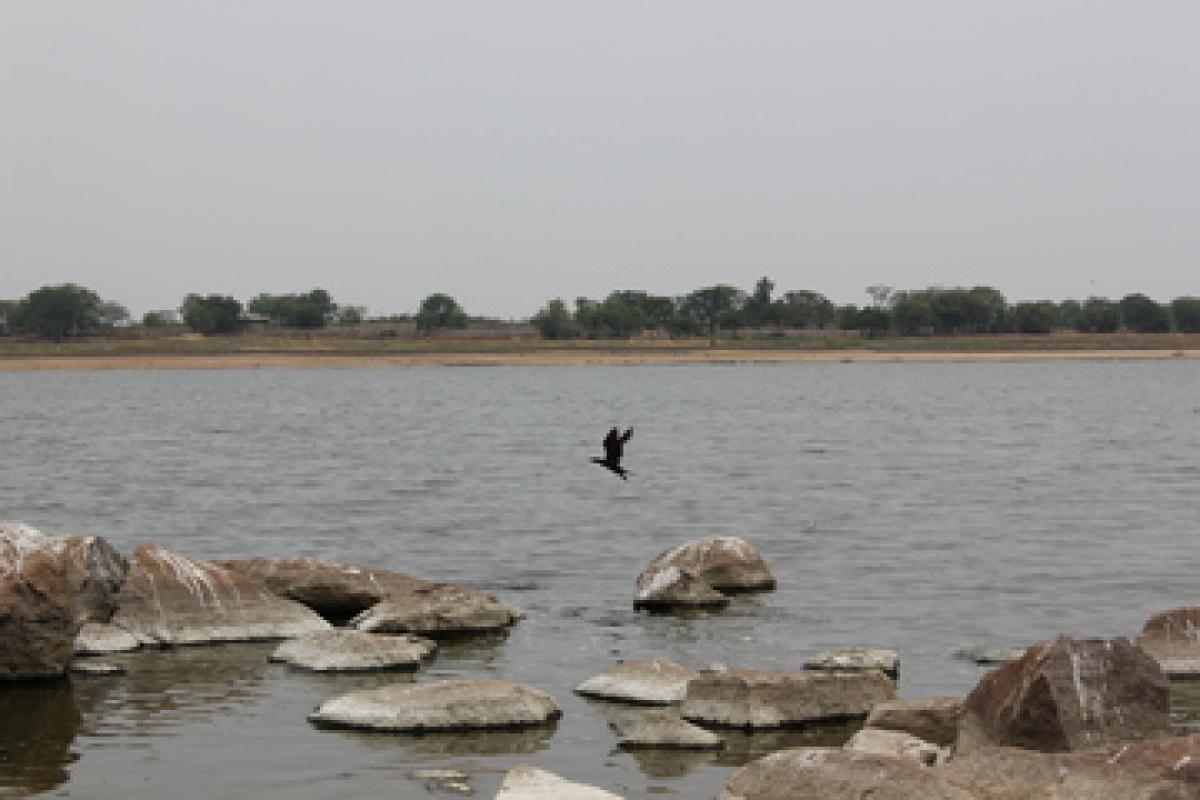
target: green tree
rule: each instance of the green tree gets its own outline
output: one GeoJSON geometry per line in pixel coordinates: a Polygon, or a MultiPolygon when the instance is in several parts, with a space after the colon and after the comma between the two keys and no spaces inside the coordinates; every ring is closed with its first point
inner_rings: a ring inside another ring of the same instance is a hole
{"type": "Polygon", "coordinates": [[[1176,326],[1179,331],[1191,333],[1200,332],[1200,298],[1194,297],[1179,297],[1172,301],[1171,307],[1176,326]]]}
{"type": "Polygon", "coordinates": [[[917,335],[933,328],[933,316],[928,292],[901,291],[895,293],[892,297],[892,323],[899,334],[906,336],[917,335]]]}
{"type": "Polygon", "coordinates": [[[18,311],[20,305],[18,301],[0,300],[0,335],[9,335],[12,331],[15,324],[18,311]]]}
{"type": "Polygon", "coordinates": [[[232,297],[214,294],[203,296],[196,294],[187,294],[180,309],[184,323],[193,331],[207,335],[238,332],[241,328],[242,303],[232,297]]]}
{"type": "Polygon", "coordinates": [[[1005,296],[995,288],[983,286],[976,286],[965,292],[965,306],[966,324],[969,330],[979,333],[991,333],[1003,331],[1008,307],[1005,296]]]}
{"type": "Polygon", "coordinates": [[[1013,317],[1016,330],[1021,333],[1040,334],[1050,333],[1057,321],[1058,311],[1056,304],[1051,301],[1041,301],[1039,302],[1025,302],[1017,303],[1013,309],[1013,317]]]}
{"type": "Polygon", "coordinates": [[[1102,333],[1110,333],[1118,330],[1121,322],[1120,309],[1118,305],[1107,298],[1093,296],[1086,299],[1081,308],[1080,318],[1078,324],[1078,329],[1083,332],[1102,333]]]}
{"type": "Polygon", "coordinates": [[[837,309],[827,297],[819,292],[808,290],[793,290],[785,293],[782,298],[774,303],[773,316],[781,325],[794,328],[824,328],[833,323],[837,316],[837,309]]]}
{"type": "Polygon", "coordinates": [[[462,329],[468,326],[468,316],[459,306],[456,300],[447,294],[441,293],[434,293],[425,298],[415,318],[417,329],[422,332],[427,333],[441,329],[462,329]]]}
{"type": "Polygon", "coordinates": [[[149,311],[144,313],[141,322],[142,326],[148,328],[161,328],[166,327],[172,324],[173,320],[167,316],[169,312],[157,311],[149,311]]]}
{"type": "Polygon", "coordinates": [[[745,300],[743,308],[743,314],[746,324],[753,327],[760,327],[777,323],[772,297],[775,284],[768,277],[764,276],[756,283],[754,290],[745,300]]]}
{"type": "Polygon", "coordinates": [[[94,291],[69,283],[55,286],[46,286],[32,292],[20,302],[17,310],[14,330],[56,340],[88,334],[99,328],[103,322],[102,313],[103,302],[94,291]]]}
{"type": "Polygon", "coordinates": [[[260,294],[253,298],[246,307],[248,311],[266,316],[283,327],[306,329],[315,329],[324,327],[335,315],[338,307],[325,289],[314,289],[304,294],[286,294],[280,295],[260,294]]]}
{"type": "Polygon", "coordinates": [[[680,306],[681,314],[695,321],[700,330],[706,331],[711,341],[715,344],[718,327],[722,326],[723,321],[727,324],[738,321],[730,312],[737,312],[744,303],[744,293],[735,287],[723,284],[695,290],[684,298],[680,306]]]}
{"type": "Polygon", "coordinates": [[[618,300],[637,310],[644,319],[643,324],[645,328],[664,328],[668,326],[676,311],[675,304],[671,298],[663,296],[653,295],[641,290],[622,290],[612,292],[607,300],[618,300]]]}
{"type": "Polygon", "coordinates": [[[555,340],[570,338],[575,331],[570,313],[562,299],[552,299],[532,319],[532,323],[539,331],[544,339],[555,340]]]}
{"type": "Polygon", "coordinates": [[[1122,321],[1127,328],[1136,332],[1151,333],[1169,332],[1171,327],[1170,315],[1166,307],[1143,294],[1136,293],[1125,296],[1119,304],[1122,321]]]}
{"type": "Polygon", "coordinates": [[[1068,299],[1058,303],[1057,314],[1057,326],[1062,328],[1077,329],[1082,317],[1082,305],[1079,301],[1072,299],[1068,299]]]}

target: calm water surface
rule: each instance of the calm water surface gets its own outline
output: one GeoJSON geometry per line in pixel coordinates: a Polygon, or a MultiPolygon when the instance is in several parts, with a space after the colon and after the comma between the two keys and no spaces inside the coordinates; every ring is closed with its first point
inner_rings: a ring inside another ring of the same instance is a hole
{"type": "Polygon", "coordinates": [[[452,645],[416,676],[329,677],[299,673],[266,662],[267,644],[188,649],[123,655],[127,676],[0,688],[0,794],[82,798],[333,798],[454,796],[411,775],[414,769],[460,769],[469,773],[477,796],[491,797],[506,769],[525,762],[632,797],[713,798],[737,763],[786,745],[845,738],[845,729],[734,737],[725,755],[656,756],[620,753],[611,727],[637,711],[578,699],[571,687],[618,660],[664,656],[687,664],[791,668],[830,645],[891,647],[901,654],[900,695],[960,694],[974,685],[982,671],[952,655],[961,647],[1022,645],[1054,635],[1133,635],[1153,611],[1200,601],[1194,550],[1200,455],[1200,363],[1157,362],[1020,364],[824,364],[757,366],[511,368],[192,372],[0,373],[0,518],[22,520],[46,531],[101,533],[126,552],[150,540],[202,557],[309,556],[462,582],[488,590],[529,614],[507,637],[452,645]],[[335,693],[392,682],[460,676],[509,678],[550,692],[565,709],[558,728],[519,734],[409,737],[321,731],[304,722],[309,710],[335,693]],[[718,534],[744,535],[760,549],[780,579],[778,592],[739,599],[726,611],[678,618],[634,613],[633,578],[655,554],[686,539],[718,534]],[[627,483],[588,463],[611,425],[635,426],[625,458],[634,475],[627,483]]]}

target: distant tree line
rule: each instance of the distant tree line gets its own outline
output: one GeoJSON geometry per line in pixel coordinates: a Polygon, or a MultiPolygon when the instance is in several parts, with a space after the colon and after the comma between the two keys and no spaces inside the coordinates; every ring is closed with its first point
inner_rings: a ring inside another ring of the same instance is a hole
{"type": "MultiPolygon", "coordinates": [[[[791,290],[776,294],[774,281],[763,276],[749,292],[727,284],[704,287],[679,296],[661,296],[638,290],[616,290],[600,301],[578,296],[570,308],[563,299],[552,299],[529,320],[546,339],[622,339],[652,331],[675,337],[710,337],[750,330],[770,335],[792,329],[857,331],[866,337],[1016,333],[1041,334],[1063,329],[1104,334],[1124,330],[1138,332],[1200,332],[1200,298],[1185,295],[1163,304],[1137,292],[1116,301],[1101,297],[1074,300],[1009,303],[999,290],[988,287],[899,290],[883,285],[867,287],[868,304],[838,306],[816,290],[791,290]]],[[[258,294],[245,305],[231,296],[187,294],[177,311],[146,312],[139,324],[149,328],[182,324],[192,331],[208,335],[235,333],[256,324],[303,330],[361,323],[365,317],[362,307],[337,304],[326,290],[317,288],[301,294],[258,294]]],[[[70,283],[39,288],[20,300],[0,301],[0,335],[21,334],[60,340],[90,335],[108,328],[134,324],[123,305],[102,299],[91,289],[70,283]]],[[[467,328],[470,318],[451,295],[437,292],[426,297],[410,320],[421,333],[467,328]]]]}

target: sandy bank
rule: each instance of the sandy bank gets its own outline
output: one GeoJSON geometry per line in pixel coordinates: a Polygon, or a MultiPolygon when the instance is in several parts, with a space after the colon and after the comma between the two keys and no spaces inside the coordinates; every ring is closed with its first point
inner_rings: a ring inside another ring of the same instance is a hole
{"type": "Polygon", "coordinates": [[[212,355],[137,355],[0,357],[0,371],[156,370],[169,370],[357,368],[445,366],[545,366],[776,363],[852,363],[1090,361],[1200,360],[1200,349],[1172,350],[1066,350],[955,352],[846,350],[759,350],[718,348],[687,350],[593,351],[550,350],[465,353],[346,354],[305,352],[295,353],[235,353],[212,355]]]}

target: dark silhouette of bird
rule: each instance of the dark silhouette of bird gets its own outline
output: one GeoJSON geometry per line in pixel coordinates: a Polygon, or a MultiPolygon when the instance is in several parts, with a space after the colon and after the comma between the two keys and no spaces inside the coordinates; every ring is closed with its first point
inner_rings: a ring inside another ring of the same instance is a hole
{"type": "Polygon", "coordinates": [[[617,427],[613,427],[608,433],[603,442],[605,454],[604,458],[593,458],[592,462],[601,465],[620,476],[623,480],[627,480],[628,471],[622,467],[620,463],[622,458],[624,445],[632,436],[632,428],[627,429],[624,434],[620,434],[617,427]]]}

